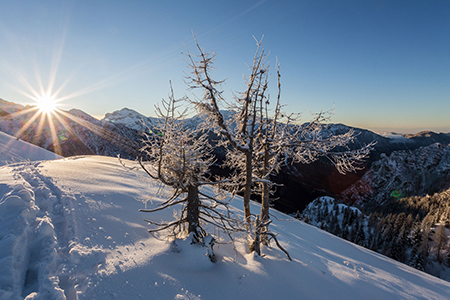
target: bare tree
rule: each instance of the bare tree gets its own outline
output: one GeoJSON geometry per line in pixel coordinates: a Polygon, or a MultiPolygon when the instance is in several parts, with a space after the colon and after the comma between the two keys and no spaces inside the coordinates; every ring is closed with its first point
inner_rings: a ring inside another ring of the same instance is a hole
{"type": "Polygon", "coordinates": [[[282,164],[295,163],[309,164],[322,157],[327,157],[341,174],[354,171],[360,168],[362,160],[366,158],[373,147],[374,143],[367,145],[355,150],[350,150],[347,145],[355,140],[356,135],[352,129],[344,134],[336,135],[332,132],[327,132],[325,122],[329,121],[332,115],[331,111],[327,112],[321,112],[315,115],[311,122],[299,125],[299,117],[294,113],[289,114],[284,111],[280,101],[281,95],[281,78],[279,65],[277,65],[277,80],[278,92],[275,107],[272,113],[269,107],[270,103],[268,99],[259,102],[259,125],[257,143],[255,154],[256,176],[255,181],[259,183],[259,192],[261,196],[261,212],[259,219],[260,225],[255,227],[260,228],[260,239],[255,241],[253,247],[257,249],[256,243],[259,241],[267,245],[268,238],[272,236],[267,227],[263,225],[269,221],[270,196],[274,185],[270,179],[271,175],[278,173],[282,164]]]}
{"type": "Polygon", "coordinates": [[[250,223],[251,216],[250,207],[250,197],[252,192],[253,154],[256,141],[257,129],[257,107],[258,99],[265,98],[265,92],[268,83],[267,72],[266,56],[263,49],[258,46],[256,53],[253,60],[253,64],[250,70],[251,74],[247,78],[247,86],[246,90],[235,97],[236,104],[227,108],[233,112],[232,118],[225,119],[220,109],[219,103],[224,101],[222,93],[219,89],[220,85],[223,81],[215,81],[210,75],[215,53],[208,53],[202,50],[196,40],[197,49],[199,50],[199,55],[195,57],[187,52],[187,62],[191,69],[191,74],[188,78],[187,83],[191,89],[201,88],[204,92],[203,99],[193,102],[201,112],[205,113],[207,117],[207,124],[214,124],[218,133],[225,137],[228,143],[237,153],[228,152],[227,160],[230,167],[243,171],[244,178],[238,177],[233,178],[242,183],[243,188],[238,190],[244,193],[244,211],[246,223],[250,223]]]}
{"type": "Polygon", "coordinates": [[[261,45],[261,41],[257,42],[257,48],[249,74],[245,79],[246,88],[244,92],[235,94],[233,103],[226,103],[219,86],[224,81],[216,81],[210,76],[215,53],[209,53],[203,50],[196,41],[199,54],[195,56],[187,52],[187,62],[191,70],[187,83],[191,89],[202,89],[203,97],[193,102],[200,111],[208,116],[209,124],[214,124],[216,132],[225,137],[223,141],[228,149],[226,164],[236,171],[232,181],[239,188],[235,191],[243,191],[245,219],[248,225],[253,224],[253,236],[249,241],[249,250],[260,253],[260,243],[268,244],[269,239],[273,238],[281,249],[287,253],[279,244],[275,235],[268,230],[269,221],[269,201],[271,190],[274,185],[269,177],[278,172],[282,163],[290,162],[310,163],[323,156],[328,158],[335,165],[339,172],[343,173],[357,169],[358,163],[368,155],[373,145],[368,145],[353,151],[345,147],[354,140],[356,134],[352,131],[339,135],[325,132],[323,123],[329,120],[331,113],[325,112],[318,113],[311,122],[299,125],[294,115],[285,113],[280,102],[281,88],[279,66],[277,66],[278,92],[275,106],[272,111],[267,91],[269,82],[267,57],[261,45]],[[251,193],[260,193],[262,199],[261,214],[256,216],[252,224],[249,204],[251,193]],[[231,116],[226,120],[220,108],[227,104],[226,108],[232,111],[231,116]]]}
{"type": "Polygon", "coordinates": [[[212,182],[208,179],[207,172],[213,161],[206,133],[202,133],[199,128],[189,128],[185,123],[186,109],[179,113],[181,102],[186,99],[175,100],[172,87],[168,102],[164,98],[160,106],[156,106],[156,113],[159,118],[158,124],[149,129],[143,141],[144,145],[141,150],[151,160],[145,161],[139,159],[140,166],[150,177],[161,182],[163,186],[172,188],[172,195],[155,209],[141,209],[142,212],[156,212],[177,205],[182,205],[181,215],[173,221],[167,222],[157,222],[150,220],[144,220],[157,227],[148,231],[155,232],[166,230],[171,230],[171,236],[177,237],[186,233],[193,235],[193,242],[203,243],[207,234],[202,224],[210,224],[222,230],[232,238],[231,234],[235,231],[241,230],[239,222],[233,215],[230,210],[223,191],[218,188],[214,189],[214,194],[203,192],[202,187],[206,185],[219,185],[221,182],[212,182]]]}

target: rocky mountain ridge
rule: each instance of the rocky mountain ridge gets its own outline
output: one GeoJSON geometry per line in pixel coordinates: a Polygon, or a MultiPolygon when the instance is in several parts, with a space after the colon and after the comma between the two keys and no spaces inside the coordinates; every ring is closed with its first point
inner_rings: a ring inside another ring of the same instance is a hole
{"type": "Polygon", "coordinates": [[[422,196],[428,194],[434,194],[450,188],[450,145],[444,145],[439,142],[413,150],[406,150],[394,151],[390,155],[382,154],[379,160],[375,161],[361,179],[340,194],[340,198],[346,202],[355,203],[366,206],[374,206],[381,205],[392,197],[422,196]]]}

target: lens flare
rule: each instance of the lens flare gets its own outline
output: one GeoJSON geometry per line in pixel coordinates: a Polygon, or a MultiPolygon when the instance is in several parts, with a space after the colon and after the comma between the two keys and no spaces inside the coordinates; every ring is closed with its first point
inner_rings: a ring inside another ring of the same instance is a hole
{"type": "Polygon", "coordinates": [[[53,113],[57,107],[57,100],[56,100],[50,96],[46,95],[44,95],[36,99],[37,106],[40,111],[47,114],[53,113]]]}

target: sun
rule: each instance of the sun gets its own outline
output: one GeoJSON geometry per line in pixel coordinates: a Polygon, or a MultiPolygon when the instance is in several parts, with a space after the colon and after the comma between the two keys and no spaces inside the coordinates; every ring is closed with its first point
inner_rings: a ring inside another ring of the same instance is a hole
{"type": "Polygon", "coordinates": [[[43,95],[36,99],[36,104],[38,108],[41,112],[49,114],[54,112],[57,107],[57,103],[58,101],[52,97],[47,95],[43,95]]]}

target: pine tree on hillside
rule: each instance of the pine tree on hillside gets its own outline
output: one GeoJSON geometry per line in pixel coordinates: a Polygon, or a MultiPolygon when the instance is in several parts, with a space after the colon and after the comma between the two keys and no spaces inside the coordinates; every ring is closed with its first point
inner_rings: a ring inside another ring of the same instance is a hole
{"type": "Polygon", "coordinates": [[[343,226],[341,237],[344,239],[348,239],[349,235],[349,231],[347,226],[343,227],[345,226],[343,226]]]}
{"type": "Polygon", "coordinates": [[[436,250],[437,257],[437,261],[441,263],[443,262],[443,257],[441,253],[441,251],[445,249],[447,244],[448,239],[447,235],[445,231],[445,227],[441,225],[440,224],[435,231],[434,238],[434,246],[436,250]]]}
{"type": "Polygon", "coordinates": [[[410,262],[409,261],[409,265],[421,271],[426,271],[426,256],[424,252],[413,248],[413,250],[410,262]]]}
{"type": "Polygon", "coordinates": [[[357,234],[357,243],[362,246],[367,246],[366,235],[364,230],[364,226],[362,222],[358,229],[357,234]]]}

